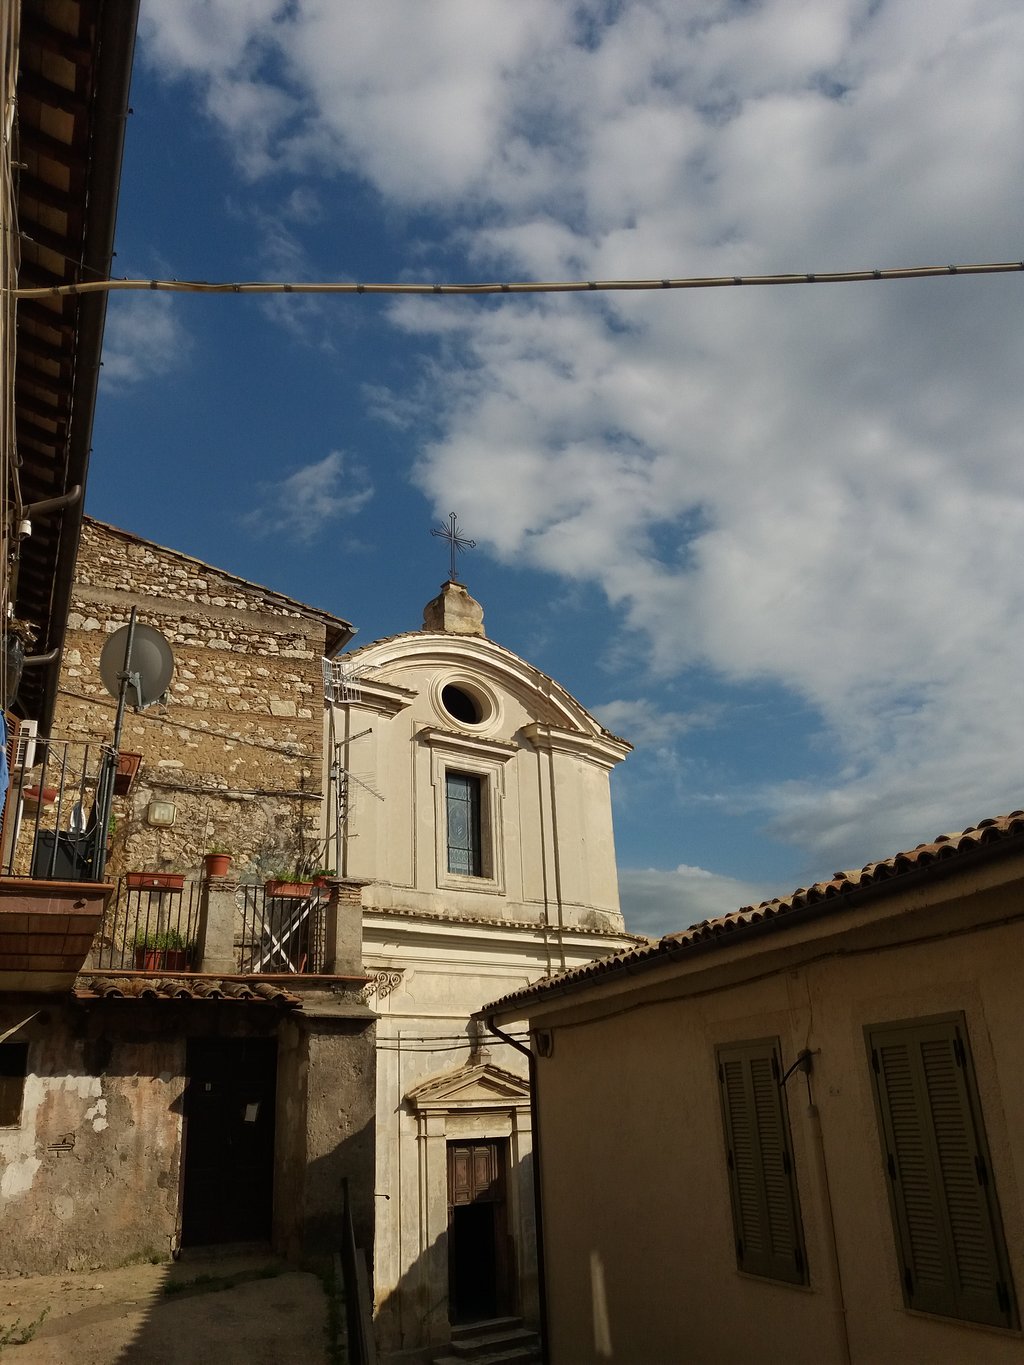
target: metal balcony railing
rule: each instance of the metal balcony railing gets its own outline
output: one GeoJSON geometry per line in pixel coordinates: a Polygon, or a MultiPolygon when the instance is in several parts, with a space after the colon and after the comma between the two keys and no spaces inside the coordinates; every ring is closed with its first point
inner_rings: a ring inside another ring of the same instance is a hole
{"type": "MultiPolygon", "coordinates": [[[[209,971],[204,959],[202,899],[204,883],[163,874],[129,873],[120,877],[90,954],[89,969],[97,972],[140,971],[167,978],[182,973],[209,971]]],[[[242,975],[320,974],[324,969],[326,891],[316,887],[308,894],[269,895],[264,885],[239,885],[233,893],[233,972],[242,975]]]]}
{"type": "Polygon", "coordinates": [[[116,760],[110,746],[56,738],[42,739],[31,733],[22,733],[13,738],[10,750],[10,780],[0,825],[0,871],[2,875],[77,882],[101,881],[108,830],[101,826],[99,793],[114,782],[116,760]]]}
{"type": "Polygon", "coordinates": [[[239,886],[239,897],[243,899],[241,936],[237,943],[242,973],[275,974],[282,973],[315,974],[322,971],[325,958],[324,943],[327,891],[315,886],[305,894],[271,894],[265,885],[239,886]]]}
{"type": "Polygon", "coordinates": [[[177,885],[151,885],[159,879],[156,875],[132,873],[119,878],[115,895],[111,898],[101,930],[94,942],[90,965],[98,971],[139,970],[163,976],[198,970],[201,964],[201,882],[171,878],[177,885]]]}

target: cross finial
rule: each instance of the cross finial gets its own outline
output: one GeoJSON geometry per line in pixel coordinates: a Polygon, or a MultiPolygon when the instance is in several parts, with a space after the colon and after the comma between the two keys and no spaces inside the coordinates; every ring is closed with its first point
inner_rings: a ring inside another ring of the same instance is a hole
{"type": "Polygon", "coordinates": [[[431,529],[431,535],[448,540],[450,545],[450,568],[449,581],[455,582],[458,578],[456,562],[458,552],[476,547],[476,541],[460,534],[457,523],[457,517],[456,513],[450,513],[448,526],[431,529]]]}

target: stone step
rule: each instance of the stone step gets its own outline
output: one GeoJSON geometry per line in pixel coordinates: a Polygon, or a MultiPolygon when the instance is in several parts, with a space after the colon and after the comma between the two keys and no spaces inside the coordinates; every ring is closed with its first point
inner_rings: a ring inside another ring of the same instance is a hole
{"type": "MultiPolygon", "coordinates": [[[[495,1353],[480,1355],[472,1357],[473,1365],[541,1365],[541,1356],[539,1340],[532,1344],[500,1350],[495,1353]]],[[[434,1357],[433,1365],[466,1365],[467,1357],[463,1355],[447,1355],[434,1357]]]]}
{"type": "Polygon", "coordinates": [[[449,1348],[452,1355],[463,1362],[471,1361],[475,1362],[488,1361],[497,1353],[516,1349],[533,1348],[538,1340],[536,1332],[521,1326],[513,1326],[505,1328],[489,1329],[470,1336],[453,1337],[449,1348]]]}
{"type": "Polygon", "coordinates": [[[452,1325],[451,1330],[451,1338],[453,1342],[466,1337],[474,1337],[486,1335],[493,1331],[503,1330],[511,1328],[521,1328],[524,1320],[518,1316],[502,1316],[489,1319],[480,1319],[452,1325]]]}

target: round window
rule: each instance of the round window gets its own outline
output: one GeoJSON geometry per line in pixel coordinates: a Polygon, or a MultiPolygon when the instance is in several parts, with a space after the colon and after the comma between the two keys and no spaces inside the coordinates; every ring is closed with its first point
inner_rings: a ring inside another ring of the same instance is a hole
{"type": "Polygon", "coordinates": [[[478,724],[483,718],[481,705],[476,698],[463,688],[449,683],[442,688],[441,699],[443,707],[452,718],[465,724],[478,724]]]}

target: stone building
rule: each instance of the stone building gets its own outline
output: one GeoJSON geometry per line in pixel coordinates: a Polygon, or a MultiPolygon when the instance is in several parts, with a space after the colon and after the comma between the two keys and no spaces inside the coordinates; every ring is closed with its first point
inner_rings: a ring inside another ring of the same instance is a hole
{"type": "Polygon", "coordinates": [[[409,1349],[447,1341],[456,1324],[514,1314],[535,1325],[538,1315],[530,1097],[526,1059],[513,1043],[477,1032],[469,1017],[489,998],[630,944],[619,909],[609,787],[609,771],[629,753],[630,745],[610,734],[559,684],[485,635],[482,610],[461,584],[449,580],[425,611],[423,628],[375,642],[344,656],[335,699],[328,713],[328,751],[343,782],[342,802],[328,802],[328,817],[340,810],[341,827],[327,830],[343,878],[362,883],[363,952],[370,1002],[378,1013],[375,1286],[378,1340],[385,1349],[409,1349]]]}
{"type": "Polygon", "coordinates": [[[77,563],[53,732],[71,740],[110,741],[116,704],[99,677],[100,650],[137,607],[140,621],[162,632],[174,650],[174,672],[166,704],[127,715],[120,749],[142,756],[130,794],[116,799],[110,870],[196,871],[212,843],[231,850],[236,872],[284,870],[299,862],[319,865],[323,765],[323,658],[337,652],[354,634],[346,621],[90,518],[85,518],[77,563]]]}
{"type": "Polygon", "coordinates": [[[343,1224],[346,1186],[357,1238],[368,1247],[373,1236],[374,1016],[362,999],[358,888],[266,892],[259,873],[318,855],[322,805],[324,657],[351,637],[347,622],[87,518],[84,524],[53,729],[47,736],[23,729],[4,826],[4,850],[33,875],[18,882],[21,914],[0,936],[0,1270],[55,1271],[172,1255],[181,1246],[266,1239],[290,1255],[336,1249],[343,1224]],[[126,717],[121,751],[135,750],[139,770],[116,802],[109,885],[76,885],[42,853],[94,837],[80,829],[94,814],[100,746],[111,741],[114,704],[98,675],[100,649],[133,608],[173,644],[175,669],[167,701],[126,717]],[[201,877],[202,854],[216,841],[236,854],[234,876],[201,877]]]}

